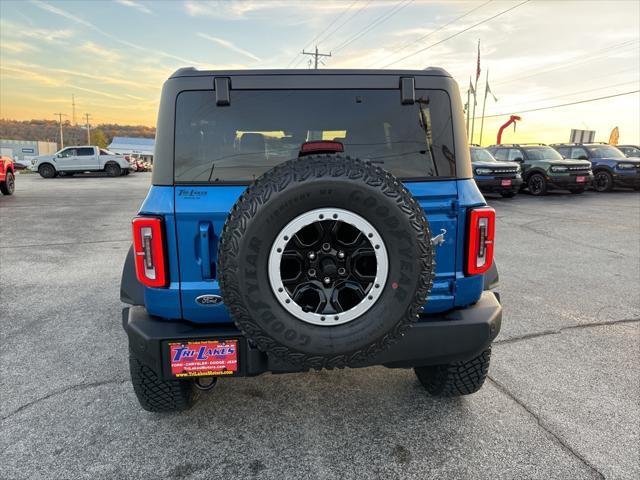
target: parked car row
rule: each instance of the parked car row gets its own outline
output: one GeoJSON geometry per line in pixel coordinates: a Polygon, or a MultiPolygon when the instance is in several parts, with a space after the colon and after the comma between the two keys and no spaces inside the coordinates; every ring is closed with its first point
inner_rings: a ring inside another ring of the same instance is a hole
{"type": "Polygon", "coordinates": [[[640,150],[637,146],[625,145],[623,150],[607,144],[592,143],[586,144],[573,143],[548,145],[542,144],[499,144],[484,148],[475,145],[471,146],[471,156],[475,181],[482,192],[498,193],[507,198],[513,197],[519,191],[525,189],[534,196],[543,195],[552,189],[563,189],[575,194],[580,194],[590,187],[599,192],[611,191],[615,187],[632,188],[636,191],[640,190],[640,156],[640,150]]]}
{"type": "Polygon", "coordinates": [[[151,162],[143,160],[139,154],[131,154],[129,155],[124,155],[124,158],[134,167],[134,171],[141,172],[152,171],[152,166],[151,162]]]}

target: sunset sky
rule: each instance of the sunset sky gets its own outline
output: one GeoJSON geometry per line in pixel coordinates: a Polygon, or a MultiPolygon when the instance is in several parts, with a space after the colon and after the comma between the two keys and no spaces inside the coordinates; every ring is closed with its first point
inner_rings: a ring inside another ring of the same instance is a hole
{"type": "MultiPolygon", "coordinates": [[[[19,1],[1,0],[0,7],[0,117],[15,119],[54,119],[53,112],[65,112],[71,120],[71,96],[75,94],[77,118],[89,111],[95,124],[110,123],[155,125],[161,83],[176,69],[183,66],[211,69],[307,68],[308,58],[298,54],[303,48],[312,49],[316,42],[321,51],[333,53],[321,68],[405,68],[444,67],[459,81],[464,97],[471,75],[475,74],[477,43],[480,38],[482,76],[477,89],[483,96],[485,75],[489,69],[489,82],[498,102],[489,97],[486,115],[505,114],[485,121],[483,144],[494,143],[498,127],[511,113],[636,91],[631,94],[577,105],[521,114],[523,121],[504,135],[503,141],[568,141],[570,128],[596,129],[596,140],[607,140],[612,127],[620,127],[620,142],[640,144],[640,1],[526,1],[488,1],[363,0],[291,2],[278,0],[218,1],[19,1]],[[478,26],[473,26],[512,7],[516,8],[478,26]]],[[[482,113],[480,102],[475,115],[482,113]]]]}

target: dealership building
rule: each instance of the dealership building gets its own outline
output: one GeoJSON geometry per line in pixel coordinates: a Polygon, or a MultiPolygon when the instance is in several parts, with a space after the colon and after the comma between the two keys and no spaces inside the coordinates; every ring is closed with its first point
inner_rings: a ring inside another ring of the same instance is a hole
{"type": "Polygon", "coordinates": [[[55,153],[58,150],[56,142],[33,141],[23,140],[16,140],[0,139],[0,154],[4,156],[8,156],[17,162],[30,162],[31,158],[39,155],[43,155],[55,153]]]}
{"type": "Polygon", "coordinates": [[[132,154],[139,154],[142,159],[146,161],[152,161],[155,143],[155,139],[136,137],[114,137],[110,145],[107,147],[111,152],[125,155],[132,154]]]}

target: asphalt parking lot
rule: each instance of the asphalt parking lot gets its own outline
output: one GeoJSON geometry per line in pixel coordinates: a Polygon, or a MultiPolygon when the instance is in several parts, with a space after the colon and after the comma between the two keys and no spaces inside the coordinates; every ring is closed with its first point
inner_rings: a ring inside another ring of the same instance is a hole
{"type": "Polygon", "coordinates": [[[585,195],[554,194],[538,199],[525,194],[512,200],[488,199],[498,213],[497,254],[505,314],[502,331],[494,347],[490,378],[480,393],[460,399],[433,399],[423,391],[411,371],[374,368],[224,380],[188,413],[165,415],[146,413],[137,403],[129,381],[126,338],[121,326],[119,285],[122,263],[130,242],[129,222],[146,194],[151,174],[135,174],[121,178],[80,177],[45,180],[35,175],[18,175],[16,196],[0,198],[1,341],[0,352],[1,436],[0,477],[9,479],[142,478],[396,479],[413,478],[640,478],[640,194],[629,191],[585,195]]]}

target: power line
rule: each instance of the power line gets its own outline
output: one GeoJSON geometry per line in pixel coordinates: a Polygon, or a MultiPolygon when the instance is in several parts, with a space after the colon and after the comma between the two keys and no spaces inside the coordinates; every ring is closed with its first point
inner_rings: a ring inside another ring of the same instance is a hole
{"type": "Polygon", "coordinates": [[[339,30],[347,23],[353,18],[357,17],[359,13],[368,7],[372,0],[368,0],[356,11],[354,12],[341,23],[334,29],[326,34],[319,40],[320,42],[324,41],[331,35],[333,35],[339,30]]]}
{"type": "Polygon", "coordinates": [[[525,0],[520,3],[496,14],[488,18],[470,26],[446,38],[421,49],[403,57],[380,68],[386,68],[397,63],[445,42],[470,30],[480,25],[490,21],[515,9],[527,3],[532,0],[525,0]]]}
{"type": "MultiPolygon", "coordinates": [[[[324,30],[319,33],[314,39],[309,42],[305,49],[317,42],[318,43],[320,42],[319,38],[320,39],[324,33],[328,31],[331,27],[335,26],[336,21],[338,21],[342,16],[347,14],[351,10],[358,0],[354,0],[348,7],[344,12],[340,12],[327,26],[324,30]]],[[[369,3],[370,2],[366,2],[365,6],[369,3]]]]}
{"type": "Polygon", "coordinates": [[[384,57],[376,61],[375,63],[380,63],[388,58],[392,57],[396,53],[429,37],[442,30],[448,26],[458,21],[474,12],[492,2],[494,0],[490,0],[480,5],[475,7],[462,15],[441,26],[435,30],[430,32],[429,33],[407,43],[400,47],[395,49],[384,57]]]}
{"type": "Polygon", "coordinates": [[[383,23],[414,1],[415,0],[400,0],[387,12],[378,17],[372,22],[368,24],[362,29],[332,49],[333,53],[343,49],[379,25],[383,23]]]}
{"type": "MultiPolygon", "coordinates": [[[[302,50],[304,50],[315,43],[330,27],[334,26],[336,21],[342,16],[349,12],[354,5],[358,2],[358,0],[354,0],[344,12],[340,12],[337,16],[332,19],[325,28],[310,41],[304,46],[302,50]]],[[[298,54],[287,64],[287,68],[299,59],[298,54]]]]}
{"type": "Polygon", "coordinates": [[[594,98],[582,100],[574,102],[567,103],[532,109],[526,110],[516,110],[505,113],[484,116],[487,118],[502,117],[504,116],[511,115],[515,113],[521,114],[524,113],[528,113],[545,110],[587,103],[612,98],[629,95],[640,92],[639,90],[632,91],[594,98]]]}
{"type": "Polygon", "coordinates": [[[563,64],[552,67],[545,70],[539,70],[531,74],[509,78],[495,82],[495,85],[499,85],[513,82],[548,73],[595,60],[596,60],[604,56],[611,56],[611,49],[618,49],[634,46],[634,44],[640,41],[640,40],[636,39],[616,44],[613,44],[596,51],[574,57],[573,60],[565,61],[563,64]]]}
{"type": "Polygon", "coordinates": [[[564,94],[551,97],[541,98],[519,103],[512,106],[512,108],[525,105],[523,106],[529,105],[532,103],[542,102],[581,94],[586,93],[617,87],[625,85],[633,84],[637,84],[640,82],[640,78],[635,80],[629,81],[590,89],[564,94]]]}

